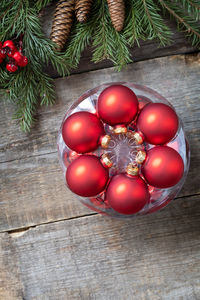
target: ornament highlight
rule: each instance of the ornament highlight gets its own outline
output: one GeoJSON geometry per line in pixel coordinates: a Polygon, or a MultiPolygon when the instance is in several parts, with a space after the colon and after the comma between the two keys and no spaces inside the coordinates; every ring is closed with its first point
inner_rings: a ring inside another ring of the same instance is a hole
{"type": "Polygon", "coordinates": [[[177,151],[167,146],[156,146],[148,151],[146,159],[142,167],[142,173],[146,180],[149,184],[155,187],[162,188],[167,188],[171,187],[175,185],[179,182],[183,175],[184,171],[184,165],[183,160],[177,151]]]}
{"type": "Polygon", "coordinates": [[[104,190],[108,181],[109,177],[109,173],[107,168],[103,166],[99,158],[93,155],[82,155],[77,158],[71,162],[66,172],[66,181],[71,191],[83,197],[89,197],[97,195],[104,190]]]}

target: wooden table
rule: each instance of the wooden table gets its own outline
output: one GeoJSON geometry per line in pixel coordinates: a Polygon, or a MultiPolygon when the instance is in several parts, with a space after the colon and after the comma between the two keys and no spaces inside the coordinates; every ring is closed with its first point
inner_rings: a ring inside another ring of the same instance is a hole
{"type": "Polygon", "coordinates": [[[200,154],[200,124],[199,120],[200,110],[200,55],[185,40],[182,34],[175,33],[172,46],[158,49],[154,42],[143,43],[141,49],[134,48],[136,62],[119,73],[106,62],[96,65],[89,63],[90,51],[85,52],[77,74],[64,78],[55,79],[57,98],[55,106],[40,109],[37,116],[37,122],[31,133],[27,135],[21,132],[15,121],[10,118],[14,110],[12,105],[1,101],[0,122],[1,137],[0,142],[0,300],[20,299],[55,300],[101,300],[158,299],[173,300],[182,299],[186,300],[200,299],[200,189],[199,180],[200,154]],[[183,120],[191,148],[191,164],[189,174],[182,190],[176,199],[166,208],[154,214],[134,219],[126,220],[113,219],[96,214],[83,206],[64,184],[57,156],[56,142],[57,132],[65,112],[69,105],[86,90],[103,83],[114,81],[130,81],[148,86],[160,93],[172,103],[183,120]]]}

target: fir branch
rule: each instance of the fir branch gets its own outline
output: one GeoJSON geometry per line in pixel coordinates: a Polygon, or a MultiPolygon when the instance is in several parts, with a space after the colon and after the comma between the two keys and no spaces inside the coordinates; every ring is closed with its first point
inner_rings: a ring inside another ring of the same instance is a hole
{"type": "Polygon", "coordinates": [[[138,22],[137,14],[135,13],[136,11],[134,5],[135,4],[131,2],[133,1],[129,1],[129,3],[127,3],[128,7],[127,6],[128,14],[125,20],[124,31],[124,35],[128,42],[129,46],[133,46],[134,42],[136,42],[139,47],[139,40],[140,38],[143,39],[142,30],[140,26],[137,26],[138,22]]]}
{"type": "Polygon", "coordinates": [[[30,9],[26,17],[26,30],[24,34],[24,43],[27,55],[32,61],[38,64],[45,63],[43,64],[48,64],[50,61],[59,74],[62,76],[69,72],[70,67],[69,62],[66,61],[63,55],[55,52],[55,46],[53,42],[46,38],[42,32],[39,19],[35,10],[30,9]]]}
{"type": "Polygon", "coordinates": [[[137,26],[141,28],[143,35],[144,39],[158,39],[163,46],[169,43],[170,43],[171,33],[171,32],[166,24],[160,14],[160,10],[159,8],[153,0],[132,0],[134,3],[135,14],[138,16],[137,22],[137,26]]]}
{"type": "Polygon", "coordinates": [[[179,1],[186,11],[187,12],[192,15],[193,15],[196,21],[198,21],[200,18],[200,4],[199,0],[181,0],[181,1],[179,0],[179,1]]]}
{"type": "Polygon", "coordinates": [[[177,21],[178,29],[180,31],[181,31],[185,32],[187,37],[191,40],[193,46],[199,47],[200,45],[200,27],[198,23],[196,22],[194,18],[192,18],[189,14],[188,16],[186,15],[185,14],[179,6],[173,3],[169,0],[158,0],[162,6],[164,10],[167,10],[172,17],[177,21]]]}
{"type": "Polygon", "coordinates": [[[28,64],[27,67],[16,74],[11,74],[9,83],[8,84],[8,88],[9,92],[10,100],[14,102],[16,106],[16,112],[13,117],[18,120],[23,131],[29,131],[32,124],[34,120],[34,117],[36,110],[38,99],[38,79],[41,79],[36,77],[34,71],[28,64]]]}
{"type": "Polygon", "coordinates": [[[43,8],[45,7],[53,1],[51,0],[37,0],[35,4],[34,2],[34,5],[38,12],[43,8]]]}
{"type": "Polygon", "coordinates": [[[94,21],[93,26],[95,30],[93,34],[92,41],[92,46],[94,47],[92,60],[96,63],[104,59],[110,59],[113,63],[119,70],[126,64],[131,62],[130,54],[128,47],[128,43],[123,33],[116,32],[112,25],[110,18],[106,1],[104,0],[103,1],[97,0],[96,3],[96,10],[98,13],[94,21]]]}
{"type": "Polygon", "coordinates": [[[84,23],[77,23],[74,27],[72,31],[72,36],[69,44],[64,55],[64,59],[69,62],[69,65],[74,68],[78,66],[81,56],[81,55],[85,48],[89,45],[93,31],[92,20],[88,21],[90,22],[84,23]]]}
{"type": "Polygon", "coordinates": [[[167,44],[170,40],[171,32],[161,15],[161,11],[169,13],[178,23],[178,30],[184,31],[191,40],[193,45],[200,46],[200,24],[195,21],[199,19],[200,4],[198,0],[126,0],[126,17],[123,32],[116,32],[112,25],[106,0],[94,0],[89,20],[86,24],[75,23],[72,32],[71,39],[66,49],[65,53],[61,54],[55,51],[55,44],[44,35],[40,24],[39,11],[51,2],[51,0],[0,0],[0,39],[2,42],[8,39],[16,41],[23,35],[23,46],[25,54],[28,58],[29,62],[27,67],[21,68],[15,73],[11,74],[6,71],[6,64],[5,60],[1,65],[0,72],[0,92],[4,91],[16,105],[17,111],[15,116],[19,121],[23,130],[27,131],[30,130],[38,104],[45,105],[53,103],[55,99],[55,91],[53,85],[53,81],[48,75],[43,72],[43,67],[50,62],[60,75],[68,74],[71,69],[77,67],[82,53],[85,48],[91,44],[93,48],[93,54],[92,61],[98,62],[104,59],[110,59],[119,70],[125,65],[131,61],[129,49],[136,41],[139,46],[139,39],[158,39],[161,45],[167,44]]]}
{"type": "Polygon", "coordinates": [[[13,117],[18,120],[23,131],[29,131],[34,121],[34,116],[36,112],[38,105],[38,97],[40,96],[41,101],[41,105],[46,105],[54,103],[55,97],[55,91],[52,85],[52,80],[48,75],[44,74],[40,71],[32,68],[31,65],[27,65],[27,67],[17,73],[11,74],[9,80],[6,87],[9,92],[9,97],[12,102],[16,105],[16,112],[13,117]]]}
{"type": "Polygon", "coordinates": [[[8,9],[10,3],[4,1],[1,6],[4,13],[0,27],[0,40],[9,39],[13,39],[14,35],[16,39],[23,33],[23,47],[25,55],[28,57],[29,62],[27,66],[23,69],[18,70],[15,74],[10,74],[2,68],[0,74],[0,86],[9,91],[9,99],[14,102],[17,108],[15,116],[19,121],[22,129],[25,131],[29,131],[34,120],[34,115],[36,111],[37,105],[40,99],[41,105],[45,104],[47,105],[53,103],[55,99],[55,92],[53,86],[53,80],[46,74],[42,71],[42,66],[51,62],[52,64],[61,75],[65,75],[69,70],[70,66],[70,62],[65,60],[64,56],[54,51],[55,47],[52,41],[45,37],[42,31],[37,11],[31,1],[27,1],[17,0],[11,8],[8,9]]]}

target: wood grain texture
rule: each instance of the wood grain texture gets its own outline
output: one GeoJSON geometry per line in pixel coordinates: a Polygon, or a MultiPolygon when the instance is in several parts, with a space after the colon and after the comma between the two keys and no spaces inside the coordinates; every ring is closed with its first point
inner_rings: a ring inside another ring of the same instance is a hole
{"type": "Polygon", "coordinates": [[[91,216],[39,226],[20,233],[0,233],[0,240],[1,249],[0,259],[3,263],[0,278],[0,286],[4,287],[1,300],[9,300],[14,298],[9,296],[7,291],[16,289],[15,300],[80,300],[138,300],[142,299],[149,300],[196,300],[200,299],[200,207],[199,197],[195,196],[172,202],[167,208],[153,215],[134,219],[128,221],[97,216],[91,216]],[[9,278],[6,274],[12,271],[13,265],[17,280],[13,275],[9,278]]]}
{"type": "Polygon", "coordinates": [[[199,99],[200,89],[200,55],[182,55],[150,60],[129,65],[127,69],[120,73],[116,72],[113,68],[89,72],[85,74],[73,75],[67,78],[55,80],[58,99],[54,106],[40,109],[36,126],[29,135],[22,134],[15,121],[10,119],[14,107],[2,102],[0,117],[1,138],[0,143],[0,230],[3,231],[45,223],[92,213],[80,204],[76,197],[65,187],[57,157],[56,140],[57,132],[65,112],[71,102],[75,100],[86,90],[106,82],[119,81],[130,81],[149,86],[163,95],[172,103],[183,120],[185,129],[191,146],[191,165],[189,174],[185,184],[179,196],[186,196],[200,193],[198,174],[200,165],[200,157],[199,153],[200,143],[200,125],[199,121],[200,109],[199,99]]]}
{"type": "MultiPolygon", "coordinates": [[[[144,41],[140,40],[140,48],[136,45],[130,49],[132,59],[135,62],[152,58],[161,57],[178,54],[183,54],[190,53],[198,51],[196,48],[192,47],[190,42],[185,37],[184,33],[177,32],[177,28],[176,23],[171,20],[167,17],[166,23],[170,28],[172,32],[172,40],[171,44],[164,47],[161,47],[158,42],[159,41],[154,40],[144,41]]],[[[105,60],[101,62],[96,64],[91,61],[92,55],[92,49],[93,48],[89,47],[83,51],[81,59],[79,65],[77,69],[72,70],[72,74],[81,73],[87,71],[96,70],[113,66],[112,62],[108,60],[105,60]]],[[[51,28],[52,24],[52,20],[55,8],[55,4],[52,4],[43,10],[43,15],[41,19],[42,23],[42,27],[46,35],[50,37],[51,28]]],[[[48,74],[55,78],[59,76],[57,72],[49,65],[46,70],[48,74]]]]}

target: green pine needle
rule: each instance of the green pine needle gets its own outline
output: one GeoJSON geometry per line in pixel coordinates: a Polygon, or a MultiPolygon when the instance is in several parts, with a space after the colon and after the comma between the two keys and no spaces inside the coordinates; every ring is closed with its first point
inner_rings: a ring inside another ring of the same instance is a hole
{"type": "Polygon", "coordinates": [[[200,46],[200,26],[193,17],[189,15],[185,15],[185,13],[181,8],[180,6],[173,2],[169,0],[158,0],[162,6],[164,10],[165,10],[176,20],[177,24],[177,29],[185,33],[187,37],[191,40],[192,45],[198,47],[200,46]]]}

